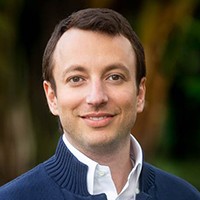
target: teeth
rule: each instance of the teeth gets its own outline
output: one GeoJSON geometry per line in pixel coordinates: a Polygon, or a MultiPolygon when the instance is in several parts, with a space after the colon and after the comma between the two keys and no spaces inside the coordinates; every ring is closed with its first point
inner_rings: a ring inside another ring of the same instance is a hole
{"type": "Polygon", "coordinates": [[[102,117],[90,117],[88,118],[95,121],[102,120],[105,118],[106,118],[106,116],[102,117]]]}

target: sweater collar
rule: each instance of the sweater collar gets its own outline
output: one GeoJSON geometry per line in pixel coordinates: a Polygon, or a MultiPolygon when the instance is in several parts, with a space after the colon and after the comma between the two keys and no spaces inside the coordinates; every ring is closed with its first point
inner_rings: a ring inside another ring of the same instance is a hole
{"type": "Polygon", "coordinates": [[[136,196],[136,200],[151,200],[155,199],[156,196],[155,191],[156,191],[155,186],[155,169],[149,164],[145,162],[143,162],[143,165],[141,173],[139,182],[140,186],[140,193],[136,196]]]}
{"type": "MultiPolygon", "coordinates": [[[[61,138],[60,137],[57,147],[55,155],[48,160],[44,163],[45,167],[46,170],[50,177],[61,187],[66,189],[72,193],[84,196],[90,196],[90,195],[87,189],[87,175],[88,167],[84,164],[79,161],[68,149],[61,138]]],[[[154,190],[155,173],[152,167],[146,163],[143,163],[142,174],[141,172],[140,179],[140,192],[136,197],[137,200],[141,200],[140,199],[144,200],[148,198],[151,199],[151,196],[154,196],[153,192],[154,190]]],[[[102,195],[97,195],[100,196],[102,195]]]]}
{"type": "Polygon", "coordinates": [[[54,180],[60,187],[64,188],[73,193],[85,196],[89,195],[87,188],[86,179],[87,181],[87,173],[88,167],[84,164],[77,160],[77,159],[67,148],[62,139],[63,138],[60,138],[56,151],[55,155],[45,162],[45,167],[50,177],[54,179],[54,180]]]}

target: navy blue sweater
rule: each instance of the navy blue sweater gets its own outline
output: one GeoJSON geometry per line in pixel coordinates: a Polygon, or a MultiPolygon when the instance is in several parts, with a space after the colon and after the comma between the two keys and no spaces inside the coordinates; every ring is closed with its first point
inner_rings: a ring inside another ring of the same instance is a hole
{"type": "MultiPolygon", "coordinates": [[[[0,200],[105,200],[107,199],[105,194],[94,195],[90,195],[87,189],[87,166],[77,160],[66,147],[61,138],[60,140],[55,155],[45,162],[37,166],[31,170],[12,181],[1,187],[0,188],[0,200]]],[[[141,175],[140,176],[140,193],[136,197],[137,200],[200,200],[200,193],[191,185],[183,180],[158,169],[144,162],[141,175]]]]}

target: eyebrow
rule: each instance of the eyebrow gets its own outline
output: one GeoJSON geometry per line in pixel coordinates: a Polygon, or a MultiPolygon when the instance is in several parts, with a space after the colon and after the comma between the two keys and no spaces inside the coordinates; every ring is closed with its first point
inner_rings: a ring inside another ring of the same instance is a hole
{"type": "Polygon", "coordinates": [[[119,69],[125,72],[127,75],[130,74],[130,73],[126,66],[120,63],[113,63],[113,64],[106,66],[104,70],[102,71],[105,73],[108,71],[113,71],[111,70],[119,69]]]}
{"type": "Polygon", "coordinates": [[[74,71],[82,72],[86,72],[87,70],[86,71],[85,67],[78,65],[71,65],[71,66],[66,68],[63,73],[63,77],[68,73],[74,71]]]}
{"type": "MultiPolygon", "coordinates": [[[[123,71],[128,75],[130,75],[130,71],[128,70],[126,66],[120,63],[114,63],[110,65],[104,67],[103,72],[103,74],[109,71],[110,71],[114,70],[119,69],[123,71]]],[[[76,71],[81,72],[87,72],[88,70],[83,66],[76,64],[78,65],[71,65],[71,66],[66,68],[63,73],[63,77],[65,77],[66,74],[72,72],[76,71]]]]}

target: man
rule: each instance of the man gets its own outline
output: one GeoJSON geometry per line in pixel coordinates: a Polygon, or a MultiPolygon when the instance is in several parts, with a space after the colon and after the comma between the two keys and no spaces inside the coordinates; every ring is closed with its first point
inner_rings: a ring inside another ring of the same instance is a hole
{"type": "Polygon", "coordinates": [[[145,96],[145,88],[146,76],[144,52],[138,38],[125,18],[114,11],[107,9],[86,9],[77,12],[60,22],[56,27],[47,45],[43,59],[43,74],[44,80],[43,85],[49,107],[53,115],[58,116],[62,127],[63,133],[58,145],[55,155],[45,162],[39,165],[30,171],[7,184],[0,189],[0,199],[5,200],[76,200],[145,200],[149,199],[156,200],[200,200],[199,192],[188,183],[176,177],[143,162],[141,147],[134,137],[130,135],[131,130],[134,125],[137,114],[143,111],[145,96]]]}

